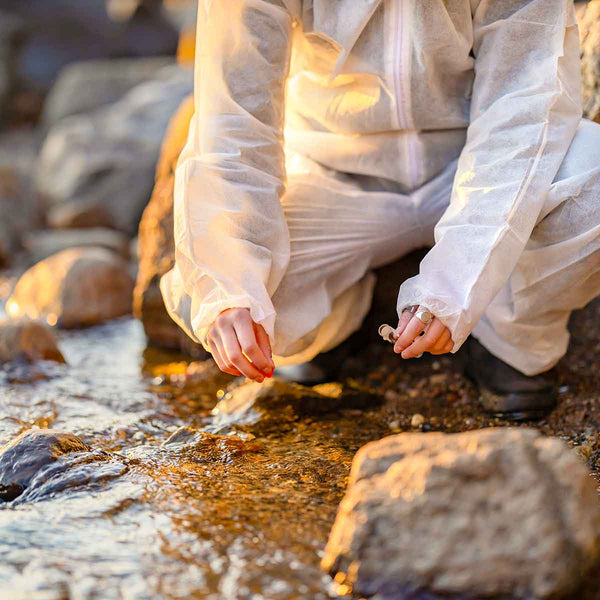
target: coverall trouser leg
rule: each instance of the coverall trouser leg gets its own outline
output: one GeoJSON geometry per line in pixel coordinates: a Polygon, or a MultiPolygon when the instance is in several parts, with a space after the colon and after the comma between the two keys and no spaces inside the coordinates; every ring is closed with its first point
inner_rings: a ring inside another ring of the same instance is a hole
{"type": "MultiPolygon", "coordinates": [[[[433,229],[449,203],[456,166],[454,161],[427,184],[411,192],[367,190],[360,180],[325,169],[303,159],[303,168],[288,173],[288,188],[282,201],[290,235],[291,256],[288,268],[272,299],[277,313],[273,351],[277,364],[298,364],[334,347],[359,328],[370,307],[375,280],[372,269],[396,260],[417,248],[433,245],[433,229]]],[[[510,279],[488,308],[472,334],[495,355],[529,376],[550,369],[566,352],[569,337],[566,325],[571,311],[582,307],[600,292],[600,125],[583,120],[550,190],[544,209],[529,241],[510,279]]]]}
{"type": "Polygon", "coordinates": [[[550,190],[544,210],[508,282],[489,306],[484,316],[475,327],[473,334],[494,355],[527,375],[534,375],[552,368],[566,352],[569,341],[567,323],[572,310],[581,308],[600,293],[600,125],[583,119],[581,124],[550,190]]]}

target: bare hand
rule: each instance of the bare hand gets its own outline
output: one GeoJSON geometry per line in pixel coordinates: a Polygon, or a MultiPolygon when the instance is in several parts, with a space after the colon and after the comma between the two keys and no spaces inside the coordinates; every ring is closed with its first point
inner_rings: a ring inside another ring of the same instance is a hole
{"type": "Polygon", "coordinates": [[[267,334],[261,325],[254,323],[247,308],[231,308],[221,312],[209,328],[206,339],[216,363],[223,372],[236,376],[243,375],[262,384],[265,377],[272,377],[274,367],[269,339],[267,334]]]}
{"type": "Polygon", "coordinates": [[[394,352],[401,353],[402,358],[406,359],[418,356],[425,351],[435,355],[444,354],[451,351],[454,345],[452,340],[450,331],[441,321],[434,317],[428,324],[424,324],[421,320],[408,311],[404,311],[401,316],[396,332],[396,341],[394,345],[394,352]],[[425,330],[424,336],[419,335],[425,330]]]}

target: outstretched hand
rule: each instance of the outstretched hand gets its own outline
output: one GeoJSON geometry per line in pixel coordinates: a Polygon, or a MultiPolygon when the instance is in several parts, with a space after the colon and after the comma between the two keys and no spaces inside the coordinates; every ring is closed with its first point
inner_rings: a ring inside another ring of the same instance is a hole
{"type": "Polygon", "coordinates": [[[221,312],[209,328],[206,339],[214,359],[221,371],[235,376],[244,375],[250,379],[262,383],[266,377],[271,377],[275,366],[273,362],[269,338],[263,327],[259,324],[254,323],[247,308],[231,308],[221,312]]]}
{"type": "Polygon", "coordinates": [[[451,351],[454,345],[451,336],[450,330],[438,319],[434,317],[428,324],[425,324],[412,313],[409,311],[404,311],[400,317],[395,337],[394,352],[401,354],[402,358],[407,359],[419,356],[421,353],[426,352],[436,355],[444,354],[451,351]],[[424,335],[419,335],[424,331],[424,335]]]}

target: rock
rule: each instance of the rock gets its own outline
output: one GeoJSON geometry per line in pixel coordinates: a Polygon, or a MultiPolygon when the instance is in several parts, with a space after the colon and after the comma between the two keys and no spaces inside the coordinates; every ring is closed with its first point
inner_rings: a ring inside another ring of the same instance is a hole
{"type": "Polygon", "coordinates": [[[175,62],[173,57],[140,58],[86,61],[71,64],[62,69],[45,102],[42,117],[42,126],[48,128],[66,117],[92,111],[100,107],[117,102],[134,87],[153,78],[159,69],[175,62]]]}
{"type": "Polygon", "coordinates": [[[414,413],[411,419],[411,427],[416,428],[417,428],[421,426],[425,423],[425,417],[418,413],[414,413]]]}
{"type": "Polygon", "coordinates": [[[299,418],[308,415],[338,414],[340,410],[372,408],[381,403],[381,398],[337,384],[326,384],[308,387],[273,378],[265,380],[262,384],[254,382],[240,383],[240,377],[230,385],[227,392],[219,394],[220,400],[212,411],[214,418],[211,430],[217,432],[227,431],[234,425],[237,430],[249,427],[252,433],[260,432],[262,436],[274,432],[282,432],[299,418]]]}
{"type": "Polygon", "coordinates": [[[30,253],[34,262],[43,260],[54,254],[73,247],[101,247],[112,251],[126,259],[129,258],[129,241],[125,235],[120,232],[108,229],[98,228],[88,229],[46,230],[35,231],[25,235],[23,239],[23,245],[30,253]]]}
{"type": "Polygon", "coordinates": [[[355,455],[346,495],[339,508],[322,563],[340,585],[358,595],[370,596],[380,592],[387,597],[399,597],[402,590],[422,590],[439,594],[464,594],[470,597],[509,595],[513,598],[558,598],[577,587],[584,573],[597,562],[600,537],[600,505],[594,483],[584,465],[561,440],[541,436],[536,430],[504,429],[483,430],[451,435],[411,433],[394,435],[366,445],[355,455]]]}
{"type": "Polygon", "coordinates": [[[0,321],[0,363],[16,360],[23,358],[28,361],[47,360],[64,363],[64,358],[57,346],[56,336],[52,330],[42,323],[25,319],[19,320],[0,321]]]}
{"type": "Polygon", "coordinates": [[[22,433],[0,449],[0,500],[12,500],[21,494],[30,484],[34,476],[45,466],[56,461],[62,456],[71,453],[89,451],[89,447],[73,434],[50,430],[29,430],[22,433]]]}
{"type": "Polygon", "coordinates": [[[24,232],[33,227],[39,225],[40,220],[39,207],[36,202],[27,192],[26,186],[22,179],[15,170],[0,168],[0,266],[10,264],[15,254],[21,247],[21,239],[24,232]]]}
{"type": "Polygon", "coordinates": [[[161,69],[153,80],[136,86],[118,102],[92,112],[63,119],[50,129],[40,155],[37,183],[38,190],[51,206],[74,202],[105,207],[115,227],[134,236],[141,214],[149,199],[154,182],[154,172],[162,140],[169,120],[184,97],[188,95],[193,86],[192,70],[174,66],[161,69]]]}
{"type": "Polygon", "coordinates": [[[205,358],[207,354],[201,346],[193,342],[175,323],[169,316],[165,308],[159,286],[161,276],[171,269],[174,263],[173,206],[174,171],[180,153],[186,141],[190,122],[194,110],[193,99],[190,95],[181,106],[172,120],[164,140],[156,172],[156,182],[150,201],[145,210],[140,223],[138,242],[139,270],[134,295],[134,314],[141,320],[150,343],[157,346],[181,350],[193,356],[205,358]]]}
{"type": "Polygon", "coordinates": [[[582,65],[582,77],[584,112],[586,118],[600,122],[600,0],[594,0],[586,4],[579,6],[577,11],[579,24],[582,65]]]}
{"type": "Polygon", "coordinates": [[[104,58],[162,56],[175,54],[178,40],[178,32],[164,15],[161,0],[145,0],[134,5],[135,10],[117,20],[107,12],[105,0],[91,0],[83,3],[70,0],[2,0],[2,9],[22,19],[27,38],[19,57],[19,80],[24,88],[46,93],[54,82],[60,70],[67,64],[79,61],[104,58]]]}
{"type": "Polygon", "coordinates": [[[34,319],[40,318],[52,325],[57,325],[64,328],[74,328],[92,325],[127,314],[131,311],[133,281],[126,262],[112,252],[102,248],[72,248],[54,255],[38,263],[24,273],[17,283],[13,293],[7,302],[7,311],[13,318],[24,315],[34,319]]]}
{"type": "Polygon", "coordinates": [[[116,229],[115,224],[112,217],[104,205],[97,202],[92,200],[82,202],[74,201],[67,202],[51,207],[47,214],[47,221],[49,226],[56,229],[85,228],[103,228],[116,229]]]}

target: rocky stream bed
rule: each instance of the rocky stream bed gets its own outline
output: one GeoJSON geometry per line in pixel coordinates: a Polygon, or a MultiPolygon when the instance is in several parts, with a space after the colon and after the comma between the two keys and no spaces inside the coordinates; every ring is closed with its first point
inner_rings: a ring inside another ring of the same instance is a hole
{"type": "MultiPolygon", "coordinates": [[[[400,364],[387,345],[374,343],[345,363],[342,381],[304,390],[274,383],[249,410],[235,413],[212,410],[238,397],[230,392],[233,378],[219,374],[211,361],[189,363],[180,355],[146,348],[141,324],[128,318],[85,330],[59,333],[59,343],[69,365],[5,366],[0,397],[0,442],[7,442],[32,426],[75,433],[91,450],[57,460],[50,474],[32,482],[23,495],[0,505],[0,575],[4,597],[13,599],[114,598],[179,598],[271,600],[295,599],[320,600],[335,596],[335,587],[319,566],[355,451],[368,442],[399,431],[455,432],[505,424],[479,410],[476,390],[457,372],[459,357],[425,358],[400,364]]],[[[567,440],[596,473],[600,465],[600,421],[598,328],[600,305],[598,301],[573,317],[571,351],[559,366],[561,397],[559,408],[547,419],[534,425],[541,431],[567,440]]],[[[595,578],[571,600],[599,599],[600,579],[595,578]]],[[[403,598],[429,598],[434,596],[406,594],[403,598]]]]}

